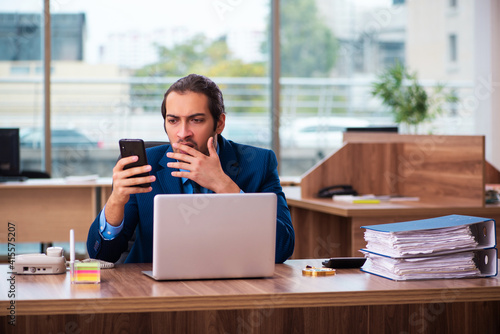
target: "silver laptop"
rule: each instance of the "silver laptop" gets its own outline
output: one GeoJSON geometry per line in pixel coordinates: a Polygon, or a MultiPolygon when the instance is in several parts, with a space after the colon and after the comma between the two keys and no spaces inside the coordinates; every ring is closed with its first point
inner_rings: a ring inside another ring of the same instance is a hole
{"type": "Polygon", "coordinates": [[[275,259],[277,197],[274,193],[250,193],[248,194],[190,194],[156,195],[154,201],[153,259],[152,270],[144,273],[157,280],[210,279],[227,278],[268,277],[274,274],[275,259]]]}

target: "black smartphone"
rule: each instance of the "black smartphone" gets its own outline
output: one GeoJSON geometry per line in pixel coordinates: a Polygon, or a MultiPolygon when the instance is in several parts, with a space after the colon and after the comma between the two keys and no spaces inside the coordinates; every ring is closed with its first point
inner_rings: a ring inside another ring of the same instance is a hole
{"type": "MultiPolygon", "coordinates": [[[[141,139],[120,139],[119,142],[121,157],[138,156],[138,160],[135,162],[127,165],[123,168],[126,169],[147,165],[147,159],[145,149],[144,141],[141,139]]],[[[150,173],[142,173],[132,176],[135,177],[139,177],[148,176],[150,173]]],[[[149,183],[140,184],[135,186],[142,187],[148,187],[152,185],[149,183]]]]}
{"type": "Polygon", "coordinates": [[[367,258],[361,257],[340,257],[338,258],[331,258],[322,262],[323,265],[328,268],[344,269],[357,268],[361,268],[361,266],[365,263],[366,259],[367,258]]]}

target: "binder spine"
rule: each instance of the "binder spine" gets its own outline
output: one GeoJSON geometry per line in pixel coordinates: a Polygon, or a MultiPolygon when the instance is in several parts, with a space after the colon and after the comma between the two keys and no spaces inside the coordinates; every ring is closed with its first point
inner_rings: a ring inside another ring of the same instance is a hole
{"type": "Polygon", "coordinates": [[[490,248],[486,249],[477,250],[475,253],[474,261],[477,267],[481,273],[481,277],[490,277],[498,275],[498,252],[496,248],[490,248]]]}
{"type": "Polygon", "coordinates": [[[478,248],[485,248],[496,247],[496,225],[495,220],[487,220],[487,221],[475,223],[470,225],[469,227],[476,240],[478,243],[478,248]]]}

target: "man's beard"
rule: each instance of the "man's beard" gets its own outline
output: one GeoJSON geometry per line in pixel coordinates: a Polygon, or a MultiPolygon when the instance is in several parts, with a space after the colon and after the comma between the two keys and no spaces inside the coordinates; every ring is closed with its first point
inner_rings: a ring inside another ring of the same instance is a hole
{"type": "MultiPolygon", "coordinates": [[[[193,140],[189,139],[185,140],[178,140],[177,143],[189,146],[204,154],[208,156],[209,154],[208,146],[207,149],[206,147],[204,152],[200,150],[200,148],[198,144],[193,140]]],[[[211,136],[213,139],[213,145],[216,150],[217,144],[217,134],[215,133],[211,136]]],[[[180,149],[179,152],[179,153],[183,153],[180,149]]],[[[187,154],[185,151],[184,154],[187,154]]]]}

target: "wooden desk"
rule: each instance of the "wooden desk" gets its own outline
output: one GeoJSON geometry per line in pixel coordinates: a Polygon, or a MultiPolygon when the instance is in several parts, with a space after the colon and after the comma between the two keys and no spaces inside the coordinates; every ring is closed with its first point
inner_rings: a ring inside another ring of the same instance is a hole
{"type": "MultiPolygon", "coordinates": [[[[410,202],[370,204],[352,204],[335,202],[331,199],[309,198],[302,198],[300,187],[283,187],[290,210],[296,238],[296,244],[293,256],[294,259],[309,258],[323,258],[345,256],[361,256],[359,249],[364,248],[366,244],[363,237],[364,230],[361,226],[405,221],[429,218],[453,214],[459,214],[491,218],[500,223],[500,205],[488,205],[484,207],[458,206],[454,204],[410,202]]],[[[500,229],[497,228],[497,240],[500,240],[500,229]]]]}
{"type": "MultiPolygon", "coordinates": [[[[150,270],[151,264],[124,264],[101,272],[102,281],[100,285],[70,285],[69,274],[46,276],[15,276],[15,305],[16,327],[8,325],[10,299],[6,299],[7,286],[3,282],[0,303],[0,333],[57,333],[61,332],[84,333],[116,333],[120,332],[155,333],[327,333],[426,333],[499,333],[500,326],[500,278],[493,278],[396,282],[354,270],[338,270],[337,275],[328,277],[303,277],[300,270],[307,264],[320,266],[320,260],[290,260],[277,267],[273,278],[260,279],[210,280],[157,282],[142,274],[140,270],[150,270]]],[[[8,276],[6,264],[0,267],[2,283],[8,276]]]]}
{"type": "MultiPolygon", "coordinates": [[[[341,256],[360,256],[358,250],[365,246],[363,235],[364,230],[359,226],[423,219],[452,214],[460,214],[492,218],[500,222],[500,205],[485,205],[485,184],[500,182],[500,172],[485,160],[485,143],[484,136],[451,136],[382,134],[378,133],[345,133],[343,146],[321,161],[302,176],[300,186],[284,189],[291,212],[296,235],[296,246],[293,258],[317,258],[341,256]],[[367,204],[355,204],[337,203],[330,199],[320,199],[315,196],[321,188],[340,184],[349,184],[360,194],[396,195],[420,198],[419,202],[367,204]]],[[[497,228],[497,238],[500,233],[497,228]]]]}
{"type": "MultiPolygon", "coordinates": [[[[40,242],[69,241],[69,228],[75,229],[75,241],[86,241],[89,227],[102,206],[101,197],[101,192],[106,193],[111,187],[111,179],[104,178],[89,182],[68,182],[64,179],[33,179],[23,182],[12,182],[0,184],[0,214],[6,225],[8,221],[15,224],[16,242],[40,242]]],[[[7,226],[0,230],[0,243],[7,243],[7,226]]]]}

